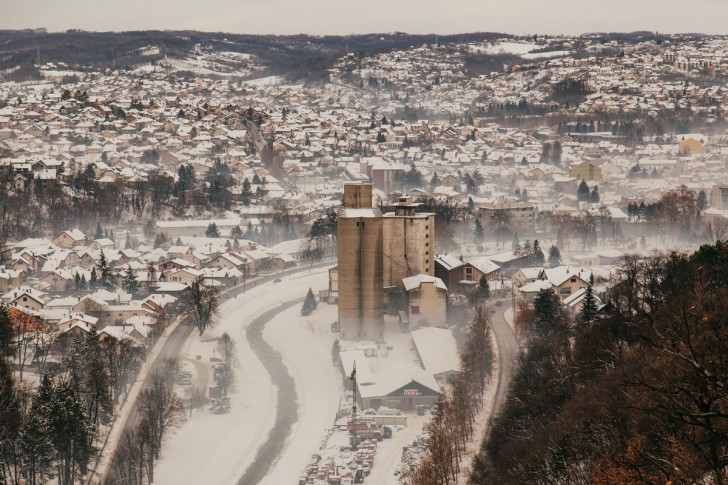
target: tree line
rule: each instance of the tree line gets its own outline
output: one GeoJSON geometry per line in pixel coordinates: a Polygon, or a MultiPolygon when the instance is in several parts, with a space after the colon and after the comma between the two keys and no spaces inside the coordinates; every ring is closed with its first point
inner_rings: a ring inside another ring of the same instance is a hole
{"type": "Polygon", "coordinates": [[[405,464],[401,482],[405,485],[454,485],[463,471],[461,465],[467,444],[475,438],[475,419],[483,406],[483,396],[486,386],[490,381],[493,363],[492,334],[483,305],[476,305],[466,338],[465,349],[461,356],[460,369],[450,387],[448,393],[440,398],[433,411],[432,417],[426,426],[427,436],[424,455],[417,463],[405,464]]]}
{"type": "Polygon", "coordinates": [[[606,295],[606,305],[598,313],[590,290],[581,311],[572,317],[563,308],[555,294],[546,290],[538,294],[532,308],[523,305],[516,322],[526,344],[504,409],[483,446],[472,477],[473,484],[507,483],[726,483],[728,479],[728,358],[728,328],[725,318],[728,284],[728,243],[718,241],[689,255],[674,252],[643,259],[627,256],[606,295]]]}

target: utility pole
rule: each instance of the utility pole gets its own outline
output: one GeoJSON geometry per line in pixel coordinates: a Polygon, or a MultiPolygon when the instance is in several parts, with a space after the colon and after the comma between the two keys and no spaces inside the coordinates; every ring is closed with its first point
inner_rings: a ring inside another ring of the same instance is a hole
{"type": "Polygon", "coordinates": [[[356,408],[356,364],[354,360],[353,369],[350,378],[352,382],[353,396],[352,424],[353,434],[353,444],[352,448],[355,452],[358,448],[357,437],[356,408]]]}

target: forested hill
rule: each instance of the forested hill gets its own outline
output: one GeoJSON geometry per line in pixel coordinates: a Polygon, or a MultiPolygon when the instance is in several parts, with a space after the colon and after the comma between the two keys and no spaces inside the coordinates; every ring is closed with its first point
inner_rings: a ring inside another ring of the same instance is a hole
{"type": "Polygon", "coordinates": [[[728,242],[702,247],[692,255],[673,253],[645,259],[627,258],[606,297],[608,310],[600,315],[591,301],[574,318],[565,314],[555,295],[548,290],[539,294],[532,310],[524,309],[518,324],[528,343],[505,410],[495,421],[494,430],[484,444],[473,481],[479,484],[519,484],[523,483],[576,484],[687,483],[728,484],[728,242]]]}
{"type": "Polygon", "coordinates": [[[256,55],[268,69],[270,74],[285,75],[294,79],[303,79],[320,77],[340,57],[349,52],[366,55],[438,42],[442,44],[469,42],[480,42],[513,37],[507,34],[491,33],[475,33],[444,36],[426,35],[412,35],[399,33],[338,36],[317,36],[305,35],[285,36],[198,32],[194,31],[161,31],[93,32],[72,30],[61,33],[0,30],[0,71],[36,62],[39,56],[42,63],[50,62],[55,63],[62,62],[72,66],[82,66],[130,68],[140,64],[157,61],[163,58],[184,58],[193,54],[200,47],[256,55]]]}
{"type": "MultiPolygon", "coordinates": [[[[510,34],[485,32],[450,35],[415,35],[396,32],[341,36],[294,35],[290,36],[258,35],[188,31],[157,31],[93,32],[77,30],[49,33],[42,29],[29,30],[0,30],[0,74],[12,72],[19,82],[33,77],[33,67],[40,59],[41,63],[63,63],[76,69],[80,67],[126,69],[167,59],[189,59],[207,52],[229,52],[254,55],[264,67],[267,74],[284,76],[291,80],[317,81],[323,79],[334,62],[347,53],[364,56],[436,43],[443,45],[490,41],[513,38],[510,34]]],[[[584,36],[604,42],[634,43],[648,41],[661,42],[666,37],[648,32],[628,33],[595,33],[584,36]]],[[[231,67],[236,68],[234,61],[228,60],[231,67]]]]}

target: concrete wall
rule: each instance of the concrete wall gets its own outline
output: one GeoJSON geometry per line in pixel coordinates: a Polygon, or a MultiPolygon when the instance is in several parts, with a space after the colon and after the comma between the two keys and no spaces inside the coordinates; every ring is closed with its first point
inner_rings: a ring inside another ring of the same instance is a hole
{"type": "Polygon", "coordinates": [[[386,214],[384,220],[383,272],[384,276],[383,286],[397,286],[402,288],[401,279],[418,274],[426,274],[434,277],[434,258],[435,254],[434,241],[434,215],[398,216],[386,214]]]}
{"type": "Polygon", "coordinates": [[[373,186],[370,184],[362,184],[346,183],[344,186],[344,197],[343,206],[346,208],[352,208],[356,209],[365,208],[372,208],[372,192],[373,186]]]}
{"type": "Polygon", "coordinates": [[[383,335],[383,321],[382,262],[381,254],[382,240],[382,217],[344,217],[340,215],[338,219],[339,318],[341,338],[349,340],[358,339],[377,339],[383,335]]]}

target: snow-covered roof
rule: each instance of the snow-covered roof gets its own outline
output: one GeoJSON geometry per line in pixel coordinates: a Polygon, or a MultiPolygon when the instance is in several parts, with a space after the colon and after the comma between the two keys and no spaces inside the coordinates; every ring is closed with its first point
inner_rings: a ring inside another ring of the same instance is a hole
{"type": "Polygon", "coordinates": [[[527,284],[520,287],[520,291],[524,293],[532,293],[538,292],[544,289],[549,289],[553,286],[552,283],[546,280],[537,280],[527,284]]]}
{"type": "Polygon", "coordinates": [[[501,268],[490,259],[484,256],[472,260],[467,263],[469,264],[477,269],[484,274],[488,274],[492,272],[496,271],[501,268]]]}
{"type": "Polygon", "coordinates": [[[424,327],[411,332],[414,343],[424,368],[433,375],[437,375],[445,372],[456,371],[459,369],[459,358],[456,341],[450,330],[432,327],[424,327]]]}
{"type": "Polygon", "coordinates": [[[447,288],[440,278],[435,277],[424,274],[419,274],[414,276],[403,278],[402,281],[406,291],[409,291],[413,289],[418,288],[424,283],[432,283],[438,288],[447,291],[447,288]]]}
{"type": "Polygon", "coordinates": [[[458,258],[454,256],[447,254],[442,255],[438,255],[435,257],[435,261],[442,265],[442,266],[448,270],[455,269],[465,264],[458,258]]]}
{"type": "Polygon", "coordinates": [[[431,372],[415,366],[407,362],[400,362],[377,375],[382,396],[388,395],[397,390],[413,382],[415,382],[436,392],[440,393],[440,387],[431,372]]]}

